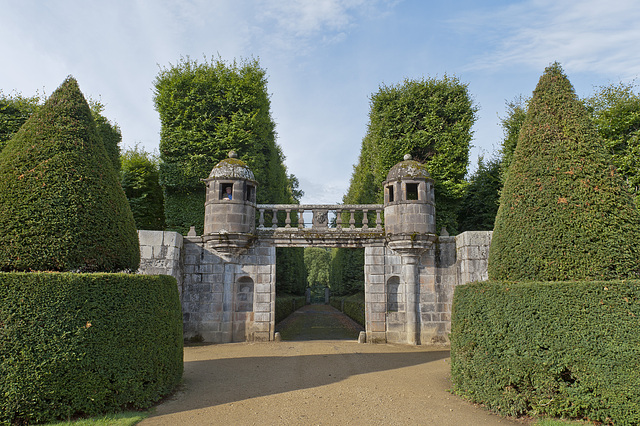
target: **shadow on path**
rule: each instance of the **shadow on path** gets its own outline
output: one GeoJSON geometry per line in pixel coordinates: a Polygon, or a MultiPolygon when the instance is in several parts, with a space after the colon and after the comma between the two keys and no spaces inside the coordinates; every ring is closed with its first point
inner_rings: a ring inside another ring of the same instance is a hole
{"type": "Polygon", "coordinates": [[[404,346],[385,344],[359,344],[356,337],[363,328],[334,308],[324,305],[308,305],[291,315],[276,326],[282,337],[283,342],[240,343],[187,347],[184,351],[184,375],[181,389],[154,409],[150,417],[142,421],[140,425],[209,425],[213,424],[266,425],[284,424],[307,425],[333,424],[348,425],[413,425],[417,424],[450,425],[499,425],[519,423],[487,412],[451,394],[449,347],[404,346]]]}
{"type": "Polygon", "coordinates": [[[291,315],[276,325],[275,330],[281,333],[282,340],[289,341],[330,340],[357,340],[360,331],[364,331],[363,327],[343,313],[329,305],[321,305],[306,305],[292,313],[291,315]]]}
{"type": "Polygon", "coordinates": [[[355,342],[325,341],[316,343],[290,342],[249,344],[245,343],[203,346],[185,348],[184,390],[157,407],[157,414],[168,414],[208,407],[277,394],[331,385],[354,376],[415,366],[445,359],[449,356],[449,350],[396,352],[391,345],[363,345],[355,342]],[[305,345],[325,345],[320,351],[328,353],[304,355],[299,352],[305,352],[305,345]],[[231,358],[224,357],[227,349],[240,349],[238,356],[231,358]],[[374,349],[373,353],[360,353],[359,349],[374,349]],[[256,356],[256,352],[263,352],[266,356],[256,356]],[[386,349],[385,353],[379,353],[376,349],[386,349]],[[202,355],[209,359],[197,360],[202,355]]]}

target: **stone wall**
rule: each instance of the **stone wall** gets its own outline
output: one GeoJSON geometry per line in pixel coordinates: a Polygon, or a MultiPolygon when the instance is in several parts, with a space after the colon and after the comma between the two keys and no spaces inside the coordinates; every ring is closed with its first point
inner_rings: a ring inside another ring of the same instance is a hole
{"type": "Polygon", "coordinates": [[[185,237],[184,257],[184,289],[182,301],[185,338],[220,343],[248,341],[267,341],[273,339],[275,324],[275,247],[264,246],[259,243],[241,254],[222,253],[207,247],[200,237],[185,237]]]}
{"type": "MultiPolygon", "coordinates": [[[[140,273],[173,275],[178,280],[183,312],[185,338],[220,343],[242,341],[260,341],[273,340],[275,324],[275,248],[259,240],[248,250],[234,254],[220,252],[208,246],[201,237],[183,237],[175,232],[139,231],[142,258],[140,273]]],[[[435,244],[421,254],[417,267],[418,282],[417,311],[419,326],[417,340],[422,344],[448,343],[453,292],[457,285],[487,279],[487,267],[491,232],[466,232],[454,237],[440,236],[435,244]]],[[[411,343],[407,326],[407,289],[404,284],[403,270],[405,258],[384,245],[365,247],[365,314],[367,342],[411,343]]]]}
{"type": "Polygon", "coordinates": [[[478,281],[484,281],[488,279],[488,264],[489,250],[491,241],[492,231],[468,231],[456,236],[455,248],[456,252],[457,276],[457,284],[463,284],[478,281]]]}
{"type": "Polygon", "coordinates": [[[141,255],[141,261],[138,273],[142,274],[155,275],[165,274],[173,276],[178,282],[178,290],[182,299],[183,279],[183,236],[179,233],[167,231],[158,231],[138,230],[141,255]]]}

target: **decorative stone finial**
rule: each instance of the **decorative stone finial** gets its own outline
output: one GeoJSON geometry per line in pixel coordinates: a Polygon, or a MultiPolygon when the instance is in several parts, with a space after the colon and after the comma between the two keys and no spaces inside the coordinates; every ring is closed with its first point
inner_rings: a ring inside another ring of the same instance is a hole
{"type": "Polygon", "coordinates": [[[237,153],[235,151],[231,150],[230,152],[229,150],[228,157],[231,158],[237,158],[237,153]]]}
{"type": "Polygon", "coordinates": [[[407,161],[412,159],[412,156],[409,154],[405,154],[403,158],[404,158],[404,161],[407,161]]]}

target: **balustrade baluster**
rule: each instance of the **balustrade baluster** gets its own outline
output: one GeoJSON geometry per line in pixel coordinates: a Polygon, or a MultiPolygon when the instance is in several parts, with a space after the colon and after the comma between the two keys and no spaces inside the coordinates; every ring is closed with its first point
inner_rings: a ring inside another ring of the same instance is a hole
{"type": "Polygon", "coordinates": [[[272,228],[277,228],[277,220],[278,222],[277,215],[278,212],[276,208],[272,209],[273,216],[272,219],[272,228]]]}
{"type": "Polygon", "coordinates": [[[336,228],[338,229],[342,229],[342,209],[337,209],[336,212],[336,228]]]}
{"type": "Polygon", "coordinates": [[[367,230],[368,228],[368,209],[363,209],[363,219],[362,228],[363,230],[367,230]]]}
{"type": "Polygon", "coordinates": [[[298,220],[298,227],[299,229],[303,229],[305,227],[303,213],[304,215],[304,209],[299,209],[298,212],[299,215],[298,220]]]}
{"type": "Polygon", "coordinates": [[[286,213],[285,224],[285,228],[290,228],[291,226],[291,216],[290,218],[291,209],[285,209],[286,213]]]}
{"type": "Polygon", "coordinates": [[[355,209],[350,209],[350,218],[349,222],[350,226],[350,229],[355,229],[355,209]]]}
{"type": "Polygon", "coordinates": [[[259,228],[263,228],[264,226],[264,209],[260,208],[262,209],[259,209],[259,228]]]}
{"type": "Polygon", "coordinates": [[[380,209],[376,209],[376,229],[380,230],[382,227],[381,211],[380,209]]]}

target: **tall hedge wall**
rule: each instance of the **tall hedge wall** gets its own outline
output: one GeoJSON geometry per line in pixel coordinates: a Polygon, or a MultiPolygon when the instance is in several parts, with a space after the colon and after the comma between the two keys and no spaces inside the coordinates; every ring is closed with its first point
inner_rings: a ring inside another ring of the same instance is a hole
{"type": "Polygon", "coordinates": [[[21,273],[0,273],[0,422],[31,423],[63,419],[79,415],[93,415],[117,410],[123,407],[146,408],[173,389],[181,378],[183,367],[182,319],[176,283],[173,277],[123,274],[21,273]]]}
{"type": "Polygon", "coordinates": [[[257,195],[257,203],[285,203],[292,202],[283,154],[276,142],[275,124],[270,114],[270,101],[267,89],[266,71],[261,68],[257,60],[227,63],[221,59],[200,62],[183,57],[177,64],[161,69],[154,83],[154,101],[161,123],[160,156],[160,181],[165,191],[165,212],[167,229],[187,234],[190,226],[196,226],[197,234],[202,234],[204,219],[205,186],[200,180],[208,177],[214,165],[227,157],[229,150],[235,150],[251,169],[260,185],[257,195]]]}
{"type": "Polygon", "coordinates": [[[589,419],[619,425],[640,425],[640,280],[628,281],[570,282],[534,282],[524,283],[490,282],[475,283],[457,287],[454,293],[451,341],[451,370],[455,392],[501,413],[512,415],[528,414],[589,419]]]}

